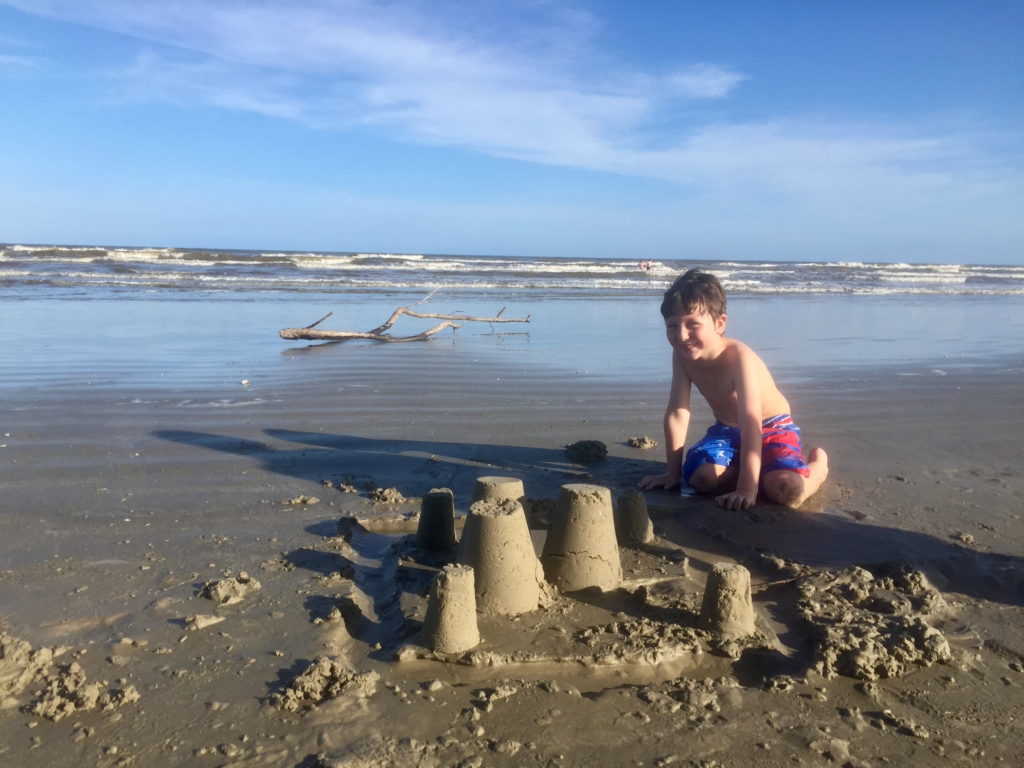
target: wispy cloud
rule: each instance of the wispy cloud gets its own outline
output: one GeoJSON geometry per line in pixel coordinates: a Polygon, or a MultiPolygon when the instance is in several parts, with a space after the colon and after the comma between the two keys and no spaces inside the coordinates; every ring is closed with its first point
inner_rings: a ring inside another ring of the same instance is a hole
{"type": "Polygon", "coordinates": [[[662,72],[641,71],[616,58],[597,43],[601,23],[586,12],[547,3],[488,5],[488,13],[505,13],[508,17],[480,19],[470,4],[328,0],[298,4],[279,0],[6,0],[25,11],[97,27],[143,40],[147,51],[115,75],[121,95],[249,111],[324,127],[366,126],[405,141],[456,146],[501,157],[665,179],[694,186],[704,194],[772,192],[810,200],[853,193],[866,199],[935,192],[969,176],[972,183],[1000,183],[998,172],[985,176],[964,137],[781,117],[756,123],[696,118],[698,106],[716,103],[724,116],[740,87],[756,87],[756,78],[722,63],[682,60],[662,72]]]}
{"type": "Polygon", "coordinates": [[[0,68],[7,68],[24,70],[35,69],[43,66],[49,62],[46,58],[38,56],[30,56],[0,53],[0,68]]]}

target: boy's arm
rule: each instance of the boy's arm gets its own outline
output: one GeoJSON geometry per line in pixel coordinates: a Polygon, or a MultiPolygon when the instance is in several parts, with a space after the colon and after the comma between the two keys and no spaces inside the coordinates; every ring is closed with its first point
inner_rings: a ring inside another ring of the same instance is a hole
{"type": "Polygon", "coordinates": [[[743,349],[737,356],[734,378],[737,394],[737,403],[740,437],[739,471],[736,491],[716,497],[716,503],[726,509],[746,509],[754,504],[757,496],[762,458],[762,406],[760,382],[752,352],[743,349]]]}
{"type": "Polygon", "coordinates": [[[690,404],[691,382],[683,367],[678,355],[673,351],[673,375],[669,399],[664,419],[664,429],[666,452],[666,474],[658,476],[647,476],[640,481],[637,487],[651,489],[660,487],[670,489],[680,484],[682,459],[690,416],[690,404]]]}

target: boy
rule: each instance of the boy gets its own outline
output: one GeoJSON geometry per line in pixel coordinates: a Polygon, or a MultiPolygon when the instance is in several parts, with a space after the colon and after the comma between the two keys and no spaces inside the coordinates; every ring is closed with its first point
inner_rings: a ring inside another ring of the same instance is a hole
{"type": "Polygon", "coordinates": [[[763,361],[743,343],[723,336],[727,320],[725,292],[715,276],[693,268],[678,278],[666,293],[660,310],[666,322],[667,339],[673,348],[673,378],[664,423],[668,471],[663,475],[646,477],[637,485],[647,489],[676,487],[682,480],[701,493],[715,493],[718,506],[731,510],[746,509],[755,503],[759,488],[769,500],[795,509],[818,489],[828,475],[827,454],[820,448],[811,451],[806,461],[801,452],[800,431],[789,415],[789,404],[777,388],[763,361]],[[691,383],[704,396],[718,421],[682,458],[689,423],[691,383]]]}

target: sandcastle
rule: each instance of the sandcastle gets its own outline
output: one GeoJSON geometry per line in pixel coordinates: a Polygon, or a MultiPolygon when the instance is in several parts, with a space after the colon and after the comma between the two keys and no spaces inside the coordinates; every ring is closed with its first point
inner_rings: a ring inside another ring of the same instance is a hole
{"type": "Polygon", "coordinates": [[[422,644],[430,650],[439,653],[461,653],[469,650],[479,644],[480,640],[476,617],[476,601],[474,583],[474,568],[464,565],[447,565],[432,580],[422,635],[422,644]]]}
{"type": "Polygon", "coordinates": [[[616,536],[610,490],[585,483],[563,485],[556,505],[550,529],[545,543],[541,560],[547,580],[566,592],[596,586],[603,590],[616,589],[622,581],[621,563],[616,536]]]}
{"type": "Polygon", "coordinates": [[[522,480],[516,478],[491,476],[477,478],[470,502],[471,504],[480,501],[490,501],[509,500],[520,501],[524,496],[524,488],[522,480]]]}
{"type": "Polygon", "coordinates": [[[750,572],[744,567],[738,564],[718,563],[713,566],[707,578],[699,622],[699,627],[723,640],[734,640],[747,637],[756,633],[750,583],[750,572]]]}
{"type": "Polygon", "coordinates": [[[615,519],[616,533],[620,544],[642,544],[650,542],[654,537],[653,526],[648,513],[645,497],[640,491],[621,496],[618,500],[615,519]]]}
{"type": "Polygon", "coordinates": [[[443,550],[453,548],[456,544],[454,514],[454,499],[452,491],[446,488],[432,490],[423,496],[416,536],[416,542],[420,547],[430,550],[443,550]]]}
{"type": "Polygon", "coordinates": [[[522,505],[514,499],[477,501],[471,505],[460,542],[458,563],[473,567],[475,574],[475,593],[479,610],[487,613],[515,615],[536,609],[541,597],[540,582],[542,577],[522,505]]]}

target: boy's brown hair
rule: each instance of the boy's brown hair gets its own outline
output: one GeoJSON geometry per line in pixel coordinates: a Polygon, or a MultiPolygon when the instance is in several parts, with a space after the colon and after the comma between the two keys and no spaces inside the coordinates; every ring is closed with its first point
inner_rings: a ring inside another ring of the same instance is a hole
{"type": "Polygon", "coordinates": [[[666,319],[681,311],[686,314],[694,312],[705,311],[715,320],[726,313],[726,297],[724,289],[717,278],[712,274],[693,268],[677,278],[665,293],[661,308],[661,314],[666,319]]]}

